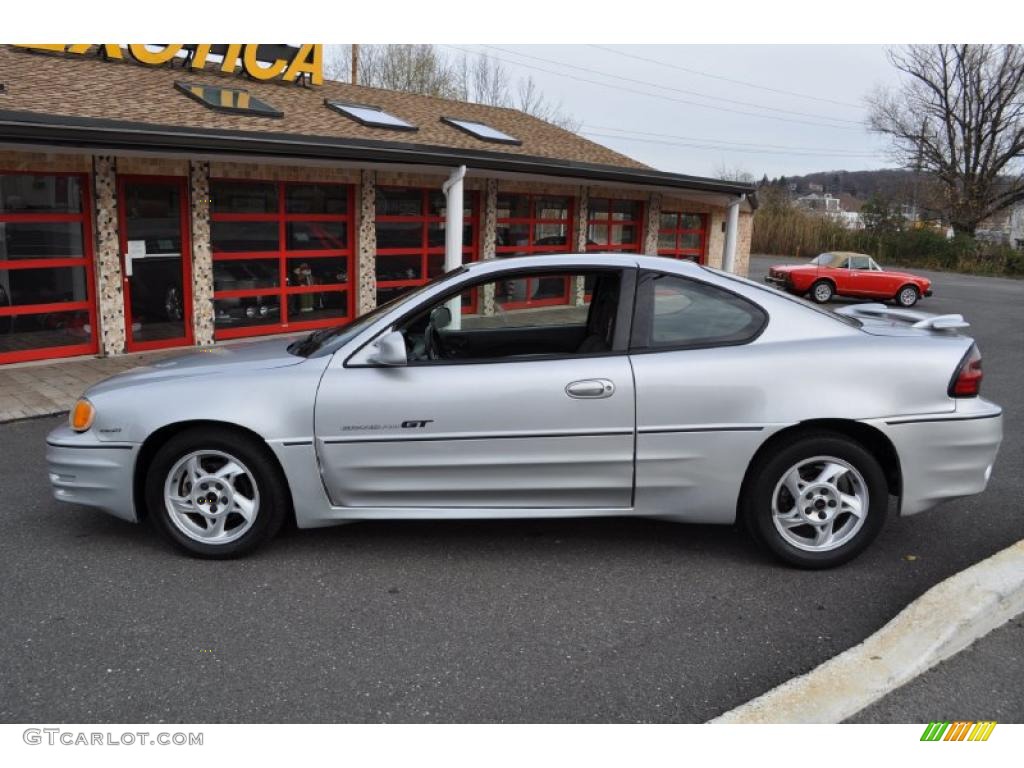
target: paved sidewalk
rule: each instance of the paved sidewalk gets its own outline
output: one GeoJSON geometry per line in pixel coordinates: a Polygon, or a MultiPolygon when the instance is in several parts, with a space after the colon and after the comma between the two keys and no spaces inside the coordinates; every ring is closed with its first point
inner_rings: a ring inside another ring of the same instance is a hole
{"type": "Polygon", "coordinates": [[[0,423],[22,418],[66,412],[84,390],[93,384],[110,376],[182,351],[182,350],[122,355],[105,358],[86,357],[63,360],[0,366],[0,423]]]}

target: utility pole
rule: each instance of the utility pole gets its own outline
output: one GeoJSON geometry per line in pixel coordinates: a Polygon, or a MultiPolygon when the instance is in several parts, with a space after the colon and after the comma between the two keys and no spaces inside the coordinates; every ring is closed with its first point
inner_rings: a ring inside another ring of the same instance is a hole
{"type": "Polygon", "coordinates": [[[351,44],[351,84],[356,85],[358,84],[358,73],[359,51],[359,44],[351,44]]]}

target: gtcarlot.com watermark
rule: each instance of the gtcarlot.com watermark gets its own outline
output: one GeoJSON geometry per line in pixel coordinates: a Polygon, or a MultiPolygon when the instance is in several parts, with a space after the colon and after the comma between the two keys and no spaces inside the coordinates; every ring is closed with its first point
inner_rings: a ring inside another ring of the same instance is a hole
{"type": "Polygon", "coordinates": [[[158,732],[136,731],[110,732],[66,730],[58,728],[28,728],[23,733],[22,738],[27,745],[70,746],[202,746],[204,734],[200,732],[158,732]]]}

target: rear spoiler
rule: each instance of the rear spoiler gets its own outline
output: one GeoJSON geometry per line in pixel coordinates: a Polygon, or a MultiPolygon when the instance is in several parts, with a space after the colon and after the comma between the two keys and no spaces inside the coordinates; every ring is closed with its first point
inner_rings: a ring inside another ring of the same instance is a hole
{"type": "Polygon", "coordinates": [[[896,308],[877,303],[844,306],[834,312],[854,318],[861,317],[905,322],[915,328],[938,331],[951,331],[969,327],[969,323],[959,314],[947,314],[939,315],[908,309],[896,308]]]}

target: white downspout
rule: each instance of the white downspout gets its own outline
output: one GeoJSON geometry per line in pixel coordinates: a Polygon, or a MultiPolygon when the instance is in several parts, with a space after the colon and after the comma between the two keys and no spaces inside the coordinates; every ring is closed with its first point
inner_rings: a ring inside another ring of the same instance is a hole
{"type": "Polygon", "coordinates": [[[722,267],[724,272],[735,273],[735,259],[738,235],[739,207],[746,198],[746,194],[742,194],[729,204],[727,211],[725,241],[722,267]]]}
{"type": "MultiPolygon", "coordinates": [[[[463,183],[467,167],[463,165],[452,171],[443,185],[442,190],[446,198],[445,253],[444,265],[445,273],[462,265],[463,235],[464,224],[463,219],[464,206],[463,183]]],[[[448,304],[452,319],[449,328],[456,330],[461,329],[461,297],[455,297],[448,304]]]]}

